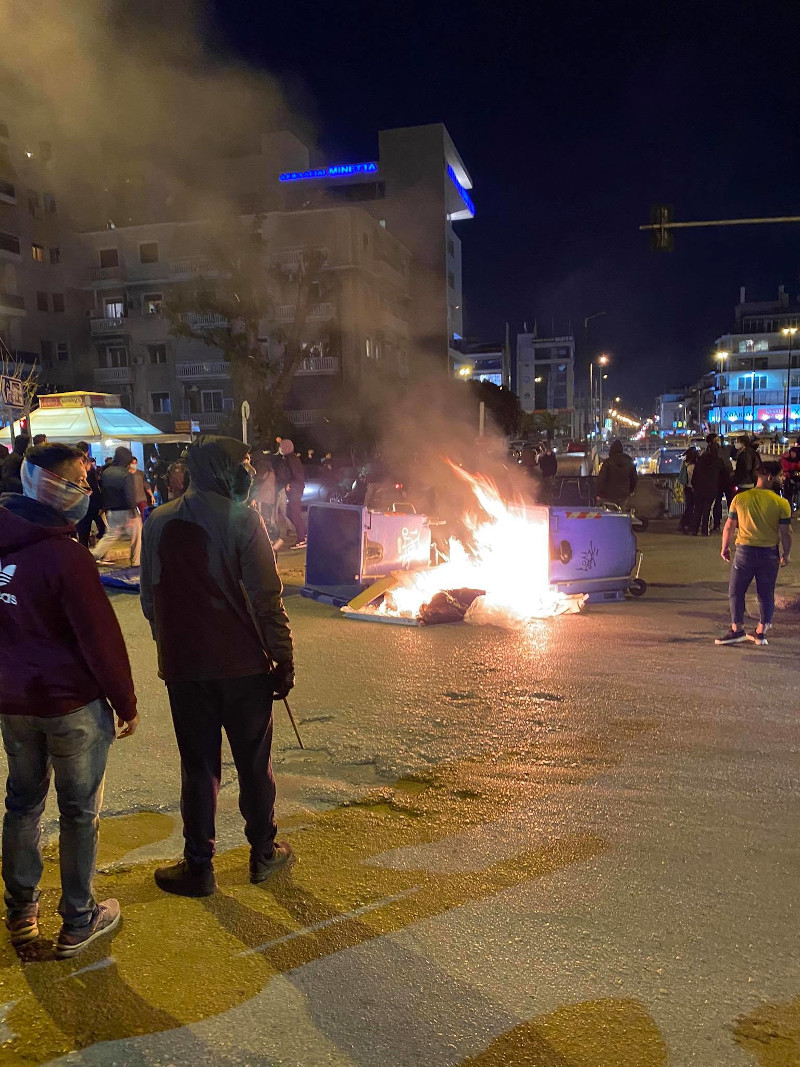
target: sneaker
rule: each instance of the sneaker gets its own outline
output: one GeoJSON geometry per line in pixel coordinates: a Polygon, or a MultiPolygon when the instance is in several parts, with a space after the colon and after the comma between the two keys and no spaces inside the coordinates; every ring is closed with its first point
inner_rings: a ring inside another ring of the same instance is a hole
{"type": "Polygon", "coordinates": [[[38,904],[35,911],[31,914],[13,919],[6,918],[5,924],[10,936],[11,943],[15,946],[22,945],[35,940],[39,937],[38,916],[38,904]]]}
{"type": "Polygon", "coordinates": [[[274,845],[272,856],[266,862],[253,862],[251,858],[250,869],[250,881],[254,884],[258,884],[268,879],[279,870],[296,862],[296,858],[290,845],[285,841],[274,845]]]}
{"type": "Polygon", "coordinates": [[[85,927],[75,930],[62,926],[56,946],[56,955],[58,959],[67,959],[73,957],[99,938],[112,932],[119,924],[121,917],[120,907],[118,901],[112,898],[97,905],[92,922],[85,927]]]}
{"type": "Polygon", "coordinates": [[[301,549],[305,549],[307,546],[307,540],[303,540],[296,543],[293,547],[294,550],[301,549]]]}
{"type": "Polygon", "coordinates": [[[731,628],[723,637],[715,640],[715,645],[725,645],[741,643],[748,640],[748,636],[743,629],[735,629],[731,628]]]}
{"type": "Polygon", "coordinates": [[[748,635],[749,639],[755,644],[759,646],[767,646],[768,644],[766,633],[761,633],[755,632],[754,634],[748,635]]]}
{"type": "Polygon", "coordinates": [[[214,874],[213,865],[195,866],[189,863],[185,858],[175,864],[157,869],[154,873],[154,878],[158,887],[164,891],[172,894],[190,897],[205,897],[214,894],[217,888],[214,874]]]}

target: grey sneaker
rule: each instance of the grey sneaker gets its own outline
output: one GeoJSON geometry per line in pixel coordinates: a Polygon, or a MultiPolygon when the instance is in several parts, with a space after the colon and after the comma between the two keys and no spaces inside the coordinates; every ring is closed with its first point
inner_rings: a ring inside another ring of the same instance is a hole
{"type": "Polygon", "coordinates": [[[6,918],[5,923],[12,945],[16,946],[25,944],[35,940],[39,937],[38,916],[38,905],[35,905],[35,910],[26,915],[12,919],[6,918]]]}
{"type": "Polygon", "coordinates": [[[250,863],[250,881],[254,884],[258,884],[268,879],[279,870],[289,866],[295,862],[296,858],[290,845],[285,841],[274,845],[272,856],[266,861],[250,863]]]}
{"type": "Polygon", "coordinates": [[[85,927],[75,930],[62,926],[56,946],[56,955],[58,959],[67,959],[73,957],[99,938],[112,932],[119,925],[121,914],[119,902],[112,898],[97,904],[92,922],[85,927]]]}

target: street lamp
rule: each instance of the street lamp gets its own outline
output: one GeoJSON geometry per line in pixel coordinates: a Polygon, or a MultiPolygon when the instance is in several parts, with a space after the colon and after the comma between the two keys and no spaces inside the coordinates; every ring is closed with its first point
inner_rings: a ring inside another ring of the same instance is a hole
{"type": "MultiPolygon", "coordinates": [[[[603,382],[608,376],[601,374],[598,380],[598,410],[601,423],[599,429],[602,440],[603,421],[603,382]]],[[[605,354],[601,354],[597,359],[598,366],[605,367],[610,363],[609,357],[605,354]]]]}
{"type": "Polygon", "coordinates": [[[781,331],[782,335],[788,337],[788,361],[787,378],[785,391],[785,395],[783,428],[784,436],[788,436],[790,417],[790,388],[793,357],[793,339],[798,330],[797,326],[784,327],[781,331]]]}
{"type": "MultiPolygon", "coordinates": [[[[714,354],[714,358],[718,363],[718,382],[717,384],[718,394],[722,393],[722,375],[724,371],[725,361],[729,358],[730,352],[722,350],[717,350],[714,354]]],[[[720,424],[720,430],[724,435],[725,429],[722,417],[722,403],[720,399],[719,404],[720,424]]]]}

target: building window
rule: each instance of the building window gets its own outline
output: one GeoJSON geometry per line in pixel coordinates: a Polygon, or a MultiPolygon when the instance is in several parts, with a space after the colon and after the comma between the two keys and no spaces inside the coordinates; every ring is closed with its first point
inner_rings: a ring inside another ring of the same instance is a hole
{"type": "Polygon", "coordinates": [[[106,361],[105,366],[111,368],[123,368],[128,366],[128,350],[123,346],[110,346],[106,351],[106,361]]]}
{"type": "Polygon", "coordinates": [[[169,392],[155,392],[150,394],[151,410],[152,414],[171,414],[171,400],[169,392]]]}
{"type": "Polygon", "coordinates": [[[69,357],[69,349],[68,342],[57,342],[56,350],[57,354],[57,360],[60,362],[68,361],[69,357]]]}
{"type": "Polygon", "coordinates": [[[371,358],[371,343],[370,338],[365,338],[365,346],[366,358],[369,359],[371,358]]]}
{"type": "Polygon", "coordinates": [[[203,390],[201,393],[201,411],[204,413],[214,413],[223,411],[223,395],[222,390],[203,390]]]}
{"type": "Polygon", "coordinates": [[[142,304],[143,314],[148,315],[157,315],[161,313],[163,306],[163,295],[160,293],[145,294],[142,298],[142,304]]]}
{"type": "Polygon", "coordinates": [[[58,313],[63,313],[65,310],[65,299],[64,294],[60,293],[52,293],[53,312],[58,313]]]}
{"type": "Polygon", "coordinates": [[[447,271],[447,279],[449,288],[455,289],[455,277],[453,271],[447,271]]]}
{"type": "Polygon", "coordinates": [[[35,217],[41,217],[41,209],[38,194],[36,193],[31,193],[28,198],[28,206],[30,214],[35,217]]]}
{"type": "Polygon", "coordinates": [[[45,214],[56,214],[56,200],[54,194],[45,192],[43,195],[43,205],[45,214]]]}
{"type": "Polygon", "coordinates": [[[167,354],[166,345],[162,344],[157,344],[148,346],[149,360],[151,365],[167,364],[167,354]]]}
{"type": "Polygon", "coordinates": [[[455,253],[455,247],[454,242],[452,238],[448,238],[447,243],[447,247],[448,255],[453,257],[455,253]]]}
{"type": "Polygon", "coordinates": [[[20,242],[18,237],[7,233],[0,232],[0,250],[12,253],[13,254],[20,255],[20,242]]]}
{"type": "Polygon", "coordinates": [[[754,347],[754,351],[769,351],[769,342],[765,339],[755,341],[754,347]]]}
{"type": "Polygon", "coordinates": [[[49,248],[50,264],[52,265],[56,265],[60,263],[60,248],[57,246],[49,248]]]}
{"type": "Polygon", "coordinates": [[[31,244],[32,259],[39,263],[44,263],[44,250],[43,246],[35,243],[31,244]]]}
{"type": "Polygon", "coordinates": [[[40,339],[40,350],[42,363],[46,365],[52,365],[52,341],[45,339],[40,339]]]}
{"type": "Polygon", "coordinates": [[[49,308],[48,301],[48,296],[46,292],[39,291],[36,295],[37,303],[37,310],[44,312],[47,312],[49,308]]]}
{"type": "Polygon", "coordinates": [[[157,263],[159,258],[158,255],[158,246],[157,242],[147,242],[139,245],[139,253],[140,263],[145,264],[157,263]]]}
{"type": "Polygon", "coordinates": [[[124,317],[124,301],[114,298],[105,300],[104,309],[104,317],[111,319],[120,318],[124,317]]]}
{"type": "Polygon", "coordinates": [[[118,249],[114,248],[104,249],[99,250],[99,264],[101,268],[119,267],[119,258],[118,249]]]}

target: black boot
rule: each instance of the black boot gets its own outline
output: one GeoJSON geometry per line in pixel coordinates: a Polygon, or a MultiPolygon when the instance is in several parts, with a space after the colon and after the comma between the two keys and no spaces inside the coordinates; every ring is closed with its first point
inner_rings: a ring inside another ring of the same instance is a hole
{"type": "Polygon", "coordinates": [[[214,874],[213,865],[195,866],[184,859],[175,864],[157,869],[154,874],[154,879],[158,887],[168,893],[190,897],[205,897],[213,894],[217,887],[214,874]]]}

